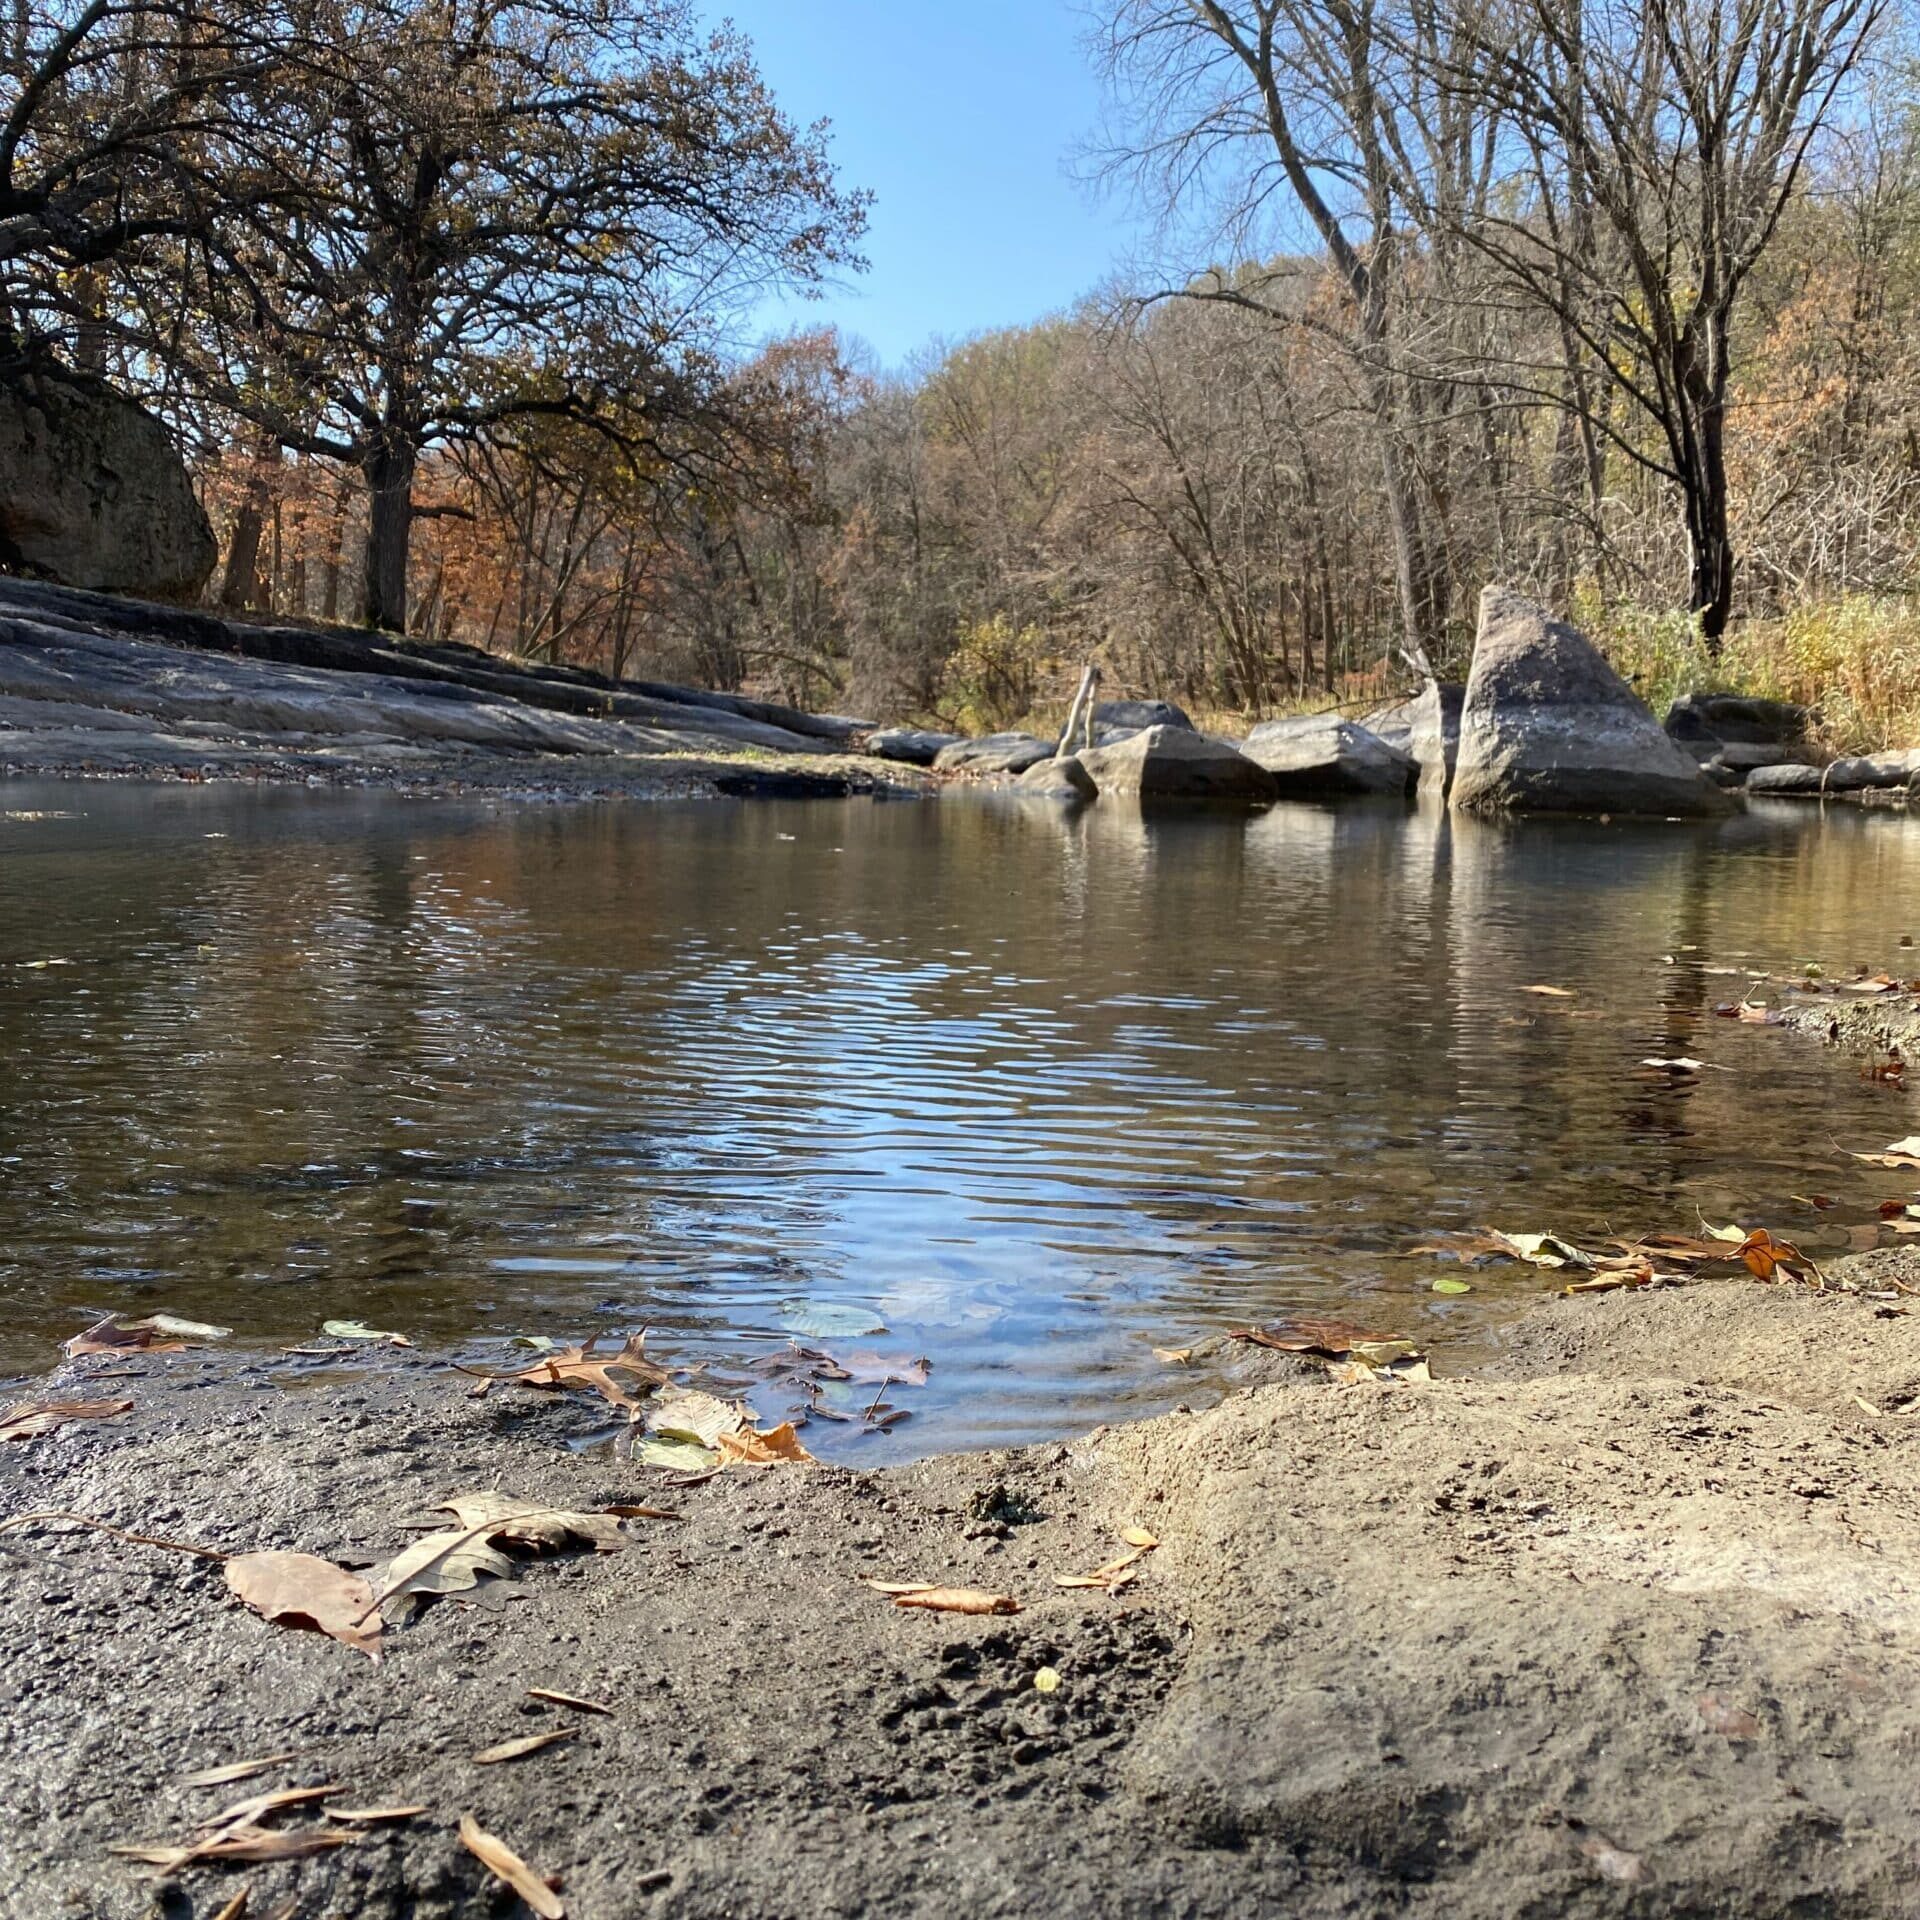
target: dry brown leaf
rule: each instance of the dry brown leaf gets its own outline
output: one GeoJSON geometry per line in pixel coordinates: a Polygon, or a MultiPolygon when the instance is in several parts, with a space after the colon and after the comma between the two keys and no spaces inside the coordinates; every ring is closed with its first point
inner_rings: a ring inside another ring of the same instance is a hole
{"type": "Polygon", "coordinates": [[[1576,997],[1575,991],[1558,986],[1537,984],[1525,987],[1521,990],[1532,995],[1557,998],[1569,998],[1576,997]]]}
{"type": "Polygon", "coordinates": [[[131,1399],[112,1401],[75,1401],[17,1404],[0,1411],[0,1441],[38,1438],[68,1422],[112,1418],[130,1411],[133,1405],[131,1399]]]}
{"type": "Polygon", "coordinates": [[[251,1888],[244,1885],[219,1912],[213,1920],[244,1920],[249,1904],[251,1888]]]}
{"type": "Polygon", "coordinates": [[[672,1384],[668,1373],[644,1357],[645,1332],[630,1335],[616,1353],[597,1358],[595,1351],[598,1336],[559,1354],[546,1356],[523,1371],[492,1377],[534,1388],[588,1388],[600,1394],[605,1400],[637,1417],[641,1403],[612,1378],[618,1372],[647,1391],[672,1384]]]}
{"type": "Polygon", "coordinates": [[[1338,1357],[1351,1352],[1392,1349],[1409,1358],[1415,1350],[1412,1343],[1369,1331],[1335,1319],[1303,1316],[1284,1320],[1265,1327],[1229,1329],[1229,1337],[1275,1350],[1296,1353],[1319,1353],[1338,1357]]]}
{"type": "Polygon", "coordinates": [[[1853,1153],[1852,1157],[1869,1164],[1890,1168],[1920,1168],[1920,1136],[1911,1136],[1891,1145],[1882,1153],[1853,1153]]]}
{"type": "Polygon", "coordinates": [[[1168,1365],[1185,1365],[1191,1362],[1194,1350],[1190,1347],[1184,1348],[1156,1348],[1151,1349],[1155,1358],[1168,1365]]]}
{"type": "Polygon", "coordinates": [[[427,1597],[465,1592],[479,1586],[483,1580],[512,1578],[514,1566],[487,1539],[489,1529],[485,1524],[459,1532],[447,1531],[422,1536],[375,1573],[367,1611],[390,1618],[406,1616],[427,1597]]]}
{"type": "Polygon", "coordinates": [[[874,1591],[890,1596],[930,1592],[934,1590],[933,1583],[915,1582],[891,1582],[869,1579],[865,1583],[874,1591]]]}
{"type": "Polygon", "coordinates": [[[232,1803],[198,1823],[195,1830],[202,1834],[212,1834],[256,1826],[263,1818],[291,1807],[308,1805],[330,1797],[340,1790],[335,1784],[283,1789],[247,1797],[232,1803]]]}
{"type": "Polygon", "coordinates": [[[513,1890],[543,1920],[564,1920],[565,1908],[561,1899],[527,1863],[501,1840],[481,1828],[470,1814],[462,1814],[459,1826],[460,1842],[497,1878],[513,1890]]]}
{"type": "Polygon", "coordinates": [[[1868,1415],[1875,1417],[1884,1417],[1884,1410],[1862,1396],[1853,1395],[1853,1403],[1868,1415]]]}
{"type": "Polygon", "coordinates": [[[611,1715],[614,1711],[611,1705],[547,1688],[534,1687],[527,1689],[528,1697],[590,1714],[601,1715],[611,1715]]]}
{"type": "Polygon", "coordinates": [[[1124,1529],[1120,1537],[1129,1546],[1149,1551],[1157,1548],[1160,1544],[1158,1538],[1145,1528],[1135,1526],[1124,1529]]]}
{"type": "Polygon", "coordinates": [[[886,1355],[866,1350],[848,1352],[836,1365],[846,1378],[856,1383],[925,1386],[928,1381],[931,1363],[926,1357],[886,1355]]]}
{"type": "Polygon", "coordinates": [[[365,1578],[314,1555],[269,1551],[234,1556],[225,1563],[226,1584],[244,1604],[275,1624],[321,1632],[378,1661],[382,1623],[374,1612],[374,1592],[365,1578]]]}
{"type": "Polygon", "coordinates": [[[979,1616],[1016,1614],[1021,1610],[1012,1596],[975,1589],[941,1587],[937,1586],[895,1594],[894,1601],[896,1608],[919,1609],[979,1616]]]}
{"type": "Polygon", "coordinates": [[[296,1859],[333,1850],[351,1843],[353,1835],[318,1827],[281,1833],[257,1827],[242,1827],[184,1844],[152,1843],[109,1846],[108,1852],[156,1866],[165,1872],[176,1872],[189,1865],[206,1861],[221,1862],[266,1863],[296,1859]]]}
{"type": "Polygon", "coordinates": [[[121,1323],[116,1315],[109,1315],[64,1343],[64,1351],[70,1359],[95,1354],[139,1351],[161,1353],[185,1351],[188,1343],[180,1338],[161,1338],[161,1330],[148,1321],[121,1323]]]}
{"type": "Polygon", "coordinates": [[[330,1807],[323,1810],[327,1819],[359,1827],[402,1822],[419,1816],[429,1811],[425,1805],[395,1805],[348,1808],[330,1807]]]}
{"type": "Polygon", "coordinates": [[[453,1513],[464,1530],[484,1529],[484,1537],[538,1549],[560,1549],[572,1537],[591,1544],[597,1552],[616,1552],[627,1543],[615,1516],[607,1512],[572,1511],[516,1500],[493,1490],[452,1495],[440,1503],[441,1510],[453,1513]]]}
{"type": "Polygon", "coordinates": [[[300,1756],[297,1750],[233,1763],[205,1770],[182,1778],[179,1784],[188,1787],[205,1787],[235,1783],[286,1764],[300,1756]]]}
{"type": "Polygon", "coordinates": [[[717,1444],[722,1463],[726,1465],[769,1465],[787,1463],[810,1463],[815,1459],[800,1443],[793,1423],[787,1422],[764,1432],[749,1428],[738,1433],[720,1435],[717,1444]]]}
{"type": "Polygon", "coordinates": [[[475,1765],[493,1765],[520,1759],[556,1744],[573,1739],[579,1731],[576,1726],[564,1726],[507,1740],[472,1756],[475,1765]]]}

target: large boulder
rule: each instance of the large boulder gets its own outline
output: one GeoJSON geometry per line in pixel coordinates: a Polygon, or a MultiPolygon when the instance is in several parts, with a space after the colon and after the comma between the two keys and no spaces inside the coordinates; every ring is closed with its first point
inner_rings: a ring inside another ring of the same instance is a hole
{"type": "Polygon", "coordinates": [[[197,596],[217,559],[214,538],[179,455],[159,421],[103,382],[42,361],[0,379],[0,567],[77,587],[172,601],[197,596]]]}
{"type": "Polygon", "coordinates": [[[895,727],[874,732],[867,738],[864,749],[867,754],[897,762],[931,767],[942,748],[961,742],[962,736],[913,728],[895,727]]]}
{"type": "Polygon", "coordinates": [[[1241,750],[1273,776],[1276,792],[1282,797],[1310,798],[1362,794],[1404,796],[1415,779],[1416,767],[1411,756],[1359,724],[1324,713],[1265,722],[1250,733],[1241,750]]]}
{"type": "Polygon", "coordinates": [[[1456,765],[1465,688],[1459,684],[1431,682],[1411,704],[1408,751],[1416,763],[1418,791],[1424,797],[1446,798],[1451,789],[1456,765]]]}
{"type": "Polygon", "coordinates": [[[1747,778],[1746,791],[1759,794],[1823,796],[1905,789],[1920,790],[1920,748],[1837,759],[1825,768],[1796,763],[1779,763],[1754,770],[1747,778]]]}
{"type": "Polygon", "coordinates": [[[1482,595],[1475,652],[1463,702],[1451,806],[1458,811],[1706,816],[1729,811],[1732,804],[1700,771],[1590,642],[1577,630],[1510,588],[1488,587],[1482,595]]]}
{"type": "Polygon", "coordinates": [[[1096,730],[1109,729],[1122,737],[1155,725],[1165,725],[1193,731],[1193,723],[1184,711],[1174,703],[1154,700],[1118,700],[1094,703],[1093,720],[1096,730]]]}
{"type": "Polygon", "coordinates": [[[1056,750],[1054,744],[1026,734],[1007,733],[955,741],[940,749],[932,762],[935,770],[981,774],[1019,774],[1042,759],[1051,758],[1056,750]]]}
{"type": "Polygon", "coordinates": [[[1154,799],[1268,801],[1276,796],[1273,775],[1229,745],[1188,729],[1161,725],[1147,729],[1116,744],[1084,750],[1078,759],[1102,794],[1154,799]]]}
{"type": "Polygon", "coordinates": [[[1753,697],[1693,692],[1672,702],[1664,722],[1667,733],[1683,743],[1698,742],[1716,751],[1721,744],[1732,743],[1748,746],[1793,746],[1804,742],[1811,717],[1810,710],[1794,703],[1753,697]]]}
{"type": "Polygon", "coordinates": [[[1014,780],[1015,790],[1029,796],[1073,805],[1094,798],[1098,790],[1094,780],[1076,756],[1040,760],[1014,780]]]}

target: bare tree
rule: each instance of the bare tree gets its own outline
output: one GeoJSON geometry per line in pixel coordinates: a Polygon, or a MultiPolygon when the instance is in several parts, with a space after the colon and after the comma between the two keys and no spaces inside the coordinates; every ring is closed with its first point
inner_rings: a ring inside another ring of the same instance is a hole
{"type": "MultiPolygon", "coordinates": [[[[1777,234],[1819,134],[1842,105],[1885,9],[1885,0],[1488,0],[1441,56],[1415,48],[1441,84],[1479,102],[1502,124],[1503,190],[1467,218],[1425,196],[1420,212],[1483,251],[1515,290],[1548,313],[1567,340],[1565,383],[1541,396],[1573,409],[1592,441],[1603,440],[1679,489],[1689,552],[1689,606],[1710,649],[1724,633],[1733,602],[1735,559],[1729,519],[1727,429],[1738,317],[1750,278],[1777,234]]],[[[1526,385],[1533,371],[1519,366],[1508,377],[1526,385]]]]}

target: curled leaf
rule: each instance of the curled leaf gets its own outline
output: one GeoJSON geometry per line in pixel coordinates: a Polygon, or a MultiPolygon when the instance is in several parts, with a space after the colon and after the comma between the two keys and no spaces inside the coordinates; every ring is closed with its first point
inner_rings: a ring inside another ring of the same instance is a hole
{"type": "Polygon", "coordinates": [[[599,1552],[618,1552],[627,1542],[616,1517],[611,1514],[573,1511],[543,1506],[511,1498],[494,1490],[452,1495],[440,1503],[442,1510],[451,1512],[464,1530],[484,1529],[484,1537],[536,1549],[557,1550],[576,1538],[589,1543],[599,1552]]]}
{"type": "Polygon", "coordinates": [[[0,1412],[0,1441],[38,1438],[70,1422],[113,1418],[131,1410],[133,1402],[129,1399],[113,1401],[71,1401],[16,1404],[0,1412]]]}
{"type": "Polygon", "coordinates": [[[720,1435],[717,1448],[722,1465],[768,1465],[786,1463],[811,1463],[814,1458],[800,1443],[794,1425],[789,1421],[763,1433],[749,1428],[738,1433],[720,1435]]]}
{"type": "Polygon", "coordinates": [[[904,1609],[919,1609],[979,1616],[1011,1615],[1020,1612],[1018,1604],[1011,1596],[977,1589],[941,1587],[930,1587],[896,1594],[894,1606],[904,1609]]]}
{"type": "Polygon", "coordinates": [[[462,1814],[459,1826],[459,1837],[463,1846],[545,1920],[564,1920],[565,1904],[521,1857],[495,1836],[482,1829],[470,1814],[462,1814]]]}
{"type": "Polygon", "coordinates": [[[475,1765],[491,1765],[514,1761],[576,1737],[579,1728],[573,1726],[563,1726],[511,1739],[493,1746],[473,1756],[475,1765]]]}

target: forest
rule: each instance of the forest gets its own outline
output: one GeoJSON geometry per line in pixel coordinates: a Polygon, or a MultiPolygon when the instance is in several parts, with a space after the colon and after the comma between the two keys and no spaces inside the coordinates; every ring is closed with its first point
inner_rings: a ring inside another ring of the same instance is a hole
{"type": "Polygon", "coordinates": [[[1920,626],[1911,603],[1920,540],[1920,142],[1907,11],[1889,0],[1102,0],[1086,23],[1109,114],[1079,150],[1089,191],[1133,195],[1156,213],[1164,259],[1022,328],[940,345],[891,372],[828,330],[742,345],[755,300],[858,274],[867,193],[836,174],[827,127],[797,127],[767,92],[747,42],[674,0],[270,0],[21,0],[6,31],[11,108],[0,136],[0,316],[14,360],[50,354],[139,395],[178,435],[221,542],[210,599],[274,618],[338,621],[867,714],[987,729],[1060,701],[1089,656],[1120,686],[1239,716],[1354,700],[1464,665],[1479,586],[1504,579],[1575,612],[1651,697],[1704,684],[1818,700],[1834,739],[1875,746],[1920,734],[1920,626]]]}

